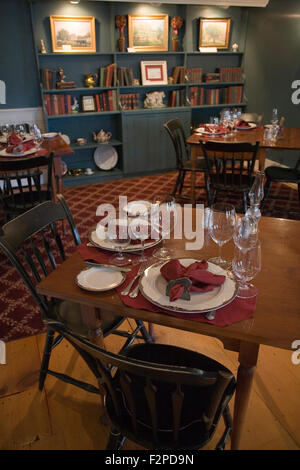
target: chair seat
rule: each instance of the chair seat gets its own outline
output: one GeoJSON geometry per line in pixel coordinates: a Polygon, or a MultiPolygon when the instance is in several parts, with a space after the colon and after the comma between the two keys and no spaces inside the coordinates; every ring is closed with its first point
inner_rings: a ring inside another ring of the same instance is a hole
{"type": "Polygon", "coordinates": [[[270,166],[265,169],[265,174],[267,178],[273,181],[284,182],[293,182],[297,183],[300,179],[300,171],[290,168],[284,168],[276,166],[270,166]]]}
{"type": "MultiPolygon", "coordinates": [[[[81,310],[80,304],[69,301],[62,301],[55,299],[52,312],[57,320],[61,321],[67,328],[86,338],[90,338],[88,327],[83,326],[81,310]]],[[[104,337],[108,334],[114,329],[118,328],[125,319],[124,317],[120,316],[115,316],[111,315],[101,320],[101,327],[104,337]]]]}
{"type": "MultiPolygon", "coordinates": [[[[201,390],[190,386],[184,386],[185,398],[181,414],[182,418],[180,427],[178,445],[174,443],[172,403],[163,397],[170,397],[170,387],[174,388],[174,384],[166,383],[158,385],[159,395],[157,402],[161,405],[157,413],[159,431],[156,447],[158,449],[175,448],[196,449],[204,446],[214,432],[222,410],[217,410],[213,426],[207,430],[204,413],[204,400],[201,396],[201,390]]],[[[212,372],[219,370],[231,373],[223,365],[201,354],[185,349],[169,345],[155,344],[150,345],[144,344],[138,344],[128,349],[125,354],[128,357],[143,361],[161,364],[195,368],[212,372]]],[[[138,432],[131,431],[136,443],[138,434],[141,446],[153,442],[150,414],[144,392],[145,382],[144,378],[136,376],[133,389],[136,408],[139,412],[138,421],[139,425],[138,432]]],[[[130,428],[131,416],[125,399],[118,384],[120,377],[118,372],[114,379],[116,387],[119,391],[119,398],[121,417],[114,416],[113,405],[109,396],[107,398],[107,408],[108,414],[114,426],[130,438],[128,431],[130,428]]],[[[232,394],[234,389],[235,380],[233,379],[225,393],[230,394],[229,389],[232,385],[232,394]]]]}
{"type": "MultiPolygon", "coordinates": [[[[202,172],[206,169],[206,165],[204,157],[202,157],[198,156],[196,162],[196,171],[202,171],[202,172]]],[[[179,169],[189,171],[191,171],[191,164],[190,160],[188,160],[182,163],[184,164],[177,169],[179,169]]]]}
{"type": "Polygon", "coordinates": [[[17,213],[26,211],[39,204],[48,200],[51,200],[51,192],[46,190],[39,193],[35,192],[23,192],[22,194],[18,193],[13,196],[12,195],[3,197],[3,201],[6,211],[13,213],[17,213]]]}
{"type": "Polygon", "coordinates": [[[250,190],[252,182],[251,181],[247,175],[241,175],[238,174],[234,175],[228,175],[227,178],[226,184],[222,181],[223,182],[218,182],[218,180],[216,176],[212,175],[212,181],[215,189],[221,191],[242,192],[249,190],[250,190]]]}

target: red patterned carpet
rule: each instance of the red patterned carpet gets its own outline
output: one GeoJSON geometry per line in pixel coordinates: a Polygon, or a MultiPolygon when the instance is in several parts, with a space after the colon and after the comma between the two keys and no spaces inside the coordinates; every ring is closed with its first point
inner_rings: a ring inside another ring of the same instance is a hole
{"type": "MultiPolygon", "coordinates": [[[[151,199],[156,193],[171,193],[176,177],[176,173],[166,173],[158,175],[136,178],[86,186],[78,186],[65,189],[64,194],[75,220],[82,241],[86,240],[90,229],[96,224],[97,218],[95,214],[97,206],[102,203],[108,203],[117,204],[119,195],[126,195],[129,199],[151,199]]],[[[5,257],[0,252],[0,340],[9,341],[41,333],[44,329],[38,310],[18,275],[5,257]]],[[[296,218],[300,220],[300,215],[288,215],[287,210],[299,210],[297,191],[286,185],[273,185],[272,194],[278,194],[290,200],[286,202],[270,200],[267,204],[263,215],[270,216],[273,210],[273,216],[288,218],[296,218]]],[[[73,249],[71,237],[66,235],[67,252],[71,253],[73,249]]],[[[205,192],[201,189],[199,193],[200,201],[205,202],[205,192]]],[[[0,217],[0,225],[4,221],[2,211],[0,217]]],[[[241,204],[236,204],[238,211],[241,204]]]]}

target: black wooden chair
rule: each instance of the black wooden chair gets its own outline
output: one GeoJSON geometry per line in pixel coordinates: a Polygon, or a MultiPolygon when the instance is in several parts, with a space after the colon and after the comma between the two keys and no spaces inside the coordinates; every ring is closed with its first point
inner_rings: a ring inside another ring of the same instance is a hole
{"type": "Polygon", "coordinates": [[[0,187],[0,196],[5,216],[7,221],[25,212],[35,206],[43,202],[51,199],[51,189],[52,173],[53,155],[48,156],[38,156],[30,158],[6,160],[0,161],[0,183],[2,183],[2,190],[0,187]],[[42,179],[43,169],[47,171],[47,181],[43,185],[41,179],[42,179]]]}
{"type": "Polygon", "coordinates": [[[236,383],[233,374],[221,364],[204,355],[185,349],[169,345],[155,344],[138,344],[131,346],[123,355],[117,355],[99,348],[85,339],[69,331],[64,326],[52,322],[52,327],[71,342],[85,360],[104,390],[106,411],[112,425],[110,437],[106,450],[120,450],[126,437],[140,445],[150,449],[199,449],[211,440],[222,415],[225,422],[225,430],[215,449],[223,450],[232,427],[232,421],[228,404],[235,390],[236,383]]]}
{"type": "MultiPolygon", "coordinates": [[[[263,209],[267,200],[269,199],[277,199],[286,200],[279,196],[270,196],[270,192],[271,188],[273,182],[288,183],[293,183],[298,185],[298,198],[300,204],[300,156],[294,168],[286,168],[275,166],[270,166],[265,169],[265,174],[266,180],[264,188],[264,193],[265,195],[261,205],[262,210],[263,209]]],[[[295,211],[289,211],[291,214],[295,211]]],[[[295,212],[296,213],[300,212],[295,212]]]]}
{"type": "Polygon", "coordinates": [[[248,142],[237,143],[210,141],[200,141],[201,146],[205,159],[207,167],[207,172],[213,194],[209,202],[210,205],[216,201],[219,191],[220,192],[243,197],[243,202],[245,213],[247,209],[247,195],[253,183],[253,173],[259,145],[259,142],[252,144],[248,142]]]}
{"type": "MultiPolygon", "coordinates": [[[[190,199],[190,196],[182,196],[182,189],[190,186],[184,184],[185,178],[188,172],[191,172],[191,168],[189,156],[189,149],[186,143],[186,136],[180,119],[176,118],[165,123],[164,127],[171,139],[175,150],[176,162],[176,167],[178,171],[177,179],[173,189],[172,195],[175,197],[177,196],[183,199],[190,199]]],[[[204,177],[204,184],[195,186],[196,189],[205,189],[207,194],[207,200],[209,200],[209,186],[205,171],[206,166],[204,156],[198,156],[196,163],[196,173],[202,173],[204,177]]]]}
{"type": "MultiPolygon", "coordinates": [[[[50,319],[64,322],[69,327],[78,334],[88,338],[90,331],[82,326],[80,305],[73,302],[50,299],[37,293],[35,285],[56,268],[58,264],[66,259],[66,252],[64,248],[68,240],[63,245],[63,240],[59,233],[58,222],[63,221],[68,224],[75,245],[80,245],[80,238],[71,213],[62,195],[58,195],[58,205],[48,200],[5,224],[2,228],[0,239],[0,248],[9,259],[19,273],[41,311],[43,321],[46,322],[50,319]]],[[[116,316],[100,323],[104,338],[111,333],[124,337],[126,341],[122,349],[126,350],[131,345],[135,338],[140,338],[146,341],[152,342],[142,321],[137,320],[135,329],[133,333],[116,330],[126,318],[120,316],[116,316]]],[[[40,373],[39,388],[42,390],[47,373],[74,385],[82,386],[82,383],[72,378],[49,369],[49,362],[52,349],[60,343],[63,338],[59,335],[54,340],[54,329],[47,328],[46,340],[40,373]]],[[[85,385],[85,389],[95,392],[95,388],[85,385]]]]}

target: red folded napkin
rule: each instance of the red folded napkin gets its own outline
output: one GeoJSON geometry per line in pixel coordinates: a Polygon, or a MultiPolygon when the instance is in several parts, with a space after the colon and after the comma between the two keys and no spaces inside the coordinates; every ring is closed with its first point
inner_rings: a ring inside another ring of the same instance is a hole
{"type": "Polygon", "coordinates": [[[242,120],[238,122],[236,127],[246,128],[251,127],[248,122],[247,122],[243,120],[242,120]]]}
{"type": "MultiPolygon", "coordinates": [[[[16,144],[11,145],[6,148],[6,152],[8,153],[12,153],[21,154],[35,147],[35,145],[33,141],[28,141],[28,142],[16,144]]],[[[21,140],[20,142],[22,142],[21,140]]]]}
{"type": "Polygon", "coordinates": [[[13,145],[18,145],[22,143],[22,139],[18,137],[18,135],[17,134],[13,132],[13,134],[12,132],[8,139],[8,144],[13,145]]]}
{"type": "Polygon", "coordinates": [[[208,132],[212,134],[217,133],[227,133],[228,131],[229,130],[225,127],[221,125],[212,125],[206,124],[205,127],[205,132],[208,132]],[[212,132],[212,130],[214,127],[214,132],[212,132]]]}
{"type": "MultiPolygon", "coordinates": [[[[246,299],[236,298],[229,304],[221,308],[216,310],[215,317],[213,320],[208,320],[203,313],[179,313],[167,310],[152,304],[152,303],[145,298],[140,291],[136,298],[121,295],[121,291],[129,284],[137,273],[139,268],[139,265],[133,267],[131,271],[126,275],[126,279],[123,284],[116,288],[118,294],[121,302],[128,307],[136,309],[146,310],[152,312],[164,314],[189,321],[191,321],[207,323],[221,327],[229,326],[230,324],[246,320],[252,317],[255,309],[257,297],[246,299]]],[[[128,312],[128,316],[130,316],[130,309],[128,312]]]]}
{"type": "MultiPolygon", "coordinates": [[[[170,281],[185,277],[190,279],[192,283],[188,289],[188,292],[207,292],[213,290],[215,286],[220,286],[225,282],[226,276],[214,274],[208,271],[208,265],[207,261],[203,260],[200,262],[195,262],[186,268],[175,258],[164,265],[161,269],[161,273],[167,281],[170,281]]],[[[171,289],[169,295],[171,302],[179,299],[184,291],[184,286],[176,283],[171,289]]]]}

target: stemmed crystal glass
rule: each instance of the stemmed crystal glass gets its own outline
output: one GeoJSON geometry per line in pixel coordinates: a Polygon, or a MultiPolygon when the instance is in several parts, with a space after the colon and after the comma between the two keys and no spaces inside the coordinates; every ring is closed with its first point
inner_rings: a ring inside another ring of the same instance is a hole
{"type": "Polygon", "coordinates": [[[24,137],[26,132],[25,133],[25,129],[24,125],[20,124],[17,124],[15,127],[15,132],[22,140],[23,138],[24,137]]]}
{"type": "Polygon", "coordinates": [[[261,245],[259,240],[255,245],[247,249],[248,250],[241,249],[237,246],[235,246],[234,253],[234,257],[232,263],[233,271],[238,282],[238,290],[237,297],[244,298],[250,298],[255,297],[258,293],[257,288],[249,282],[261,271],[261,245]]]}
{"type": "Polygon", "coordinates": [[[229,268],[231,263],[228,261],[222,258],[221,252],[222,246],[230,240],[233,236],[235,228],[236,220],[236,214],[234,206],[232,204],[221,202],[212,204],[209,217],[209,231],[210,235],[214,242],[218,244],[219,248],[219,256],[209,259],[209,261],[218,265],[225,269],[229,268]]]}
{"type": "Polygon", "coordinates": [[[240,217],[236,219],[236,224],[233,237],[235,245],[242,250],[246,250],[250,249],[254,247],[258,241],[258,233],[257,224],[256,220],[251,217],[245,217],[240,217]]]}
{"type": "Polygon", "coordinates": [[[7,141],[9,136],[11,127],[10,126],[9,124],[5,124],[1,126],[1,132],[4,137],[6,140],[7,141]]]}
{"type": "Polygon", "coordinates": [[[32,137],[34,142],[37,149],[39,149],[43,141],[42,133],[35,123],[34,125],[30,126],[30,134],[32,137]]]}
{"type": "Polygon", "coordinates": [[[131,241],[130,236],[128,230],[128,226],[127,219],[114,219],[109,222],[108,227],[107,233],[107,237],[110,243],[113,247],[117,249],[117,253],[111,256],[109,260],[110,263],[115,265],[122,266],[129,264],[131,260],[129,256],[124,254],[123,251],[130,245],[131,241]]]}
{"type": "Polygon", "coordinates": [[[162,238],[162,242],[161,247],[153,252],[153,257],[160,259],[169,259],[173,257],[173,252],[170,248],[166,248],[165,243],[165,239],[169,238],[174,229],[177,219],[175,199],[169,195],[158,195],[153,198],[152,204],[152,221],[154,229],[159,233],[162,238]]]}
{"type": "Polygon", "coordinates": [[[135,264],[144,262],[148,260],[148,258],[145,254],[145,241],[149,238],[150,234],[151,226],[149,222],[149,215],[145,213],[133,218],[130,218],[129,235],[132,239],[136,240],[140,240],[142,248],[141,251],[141,255],[135,260],[135,264]]]}

